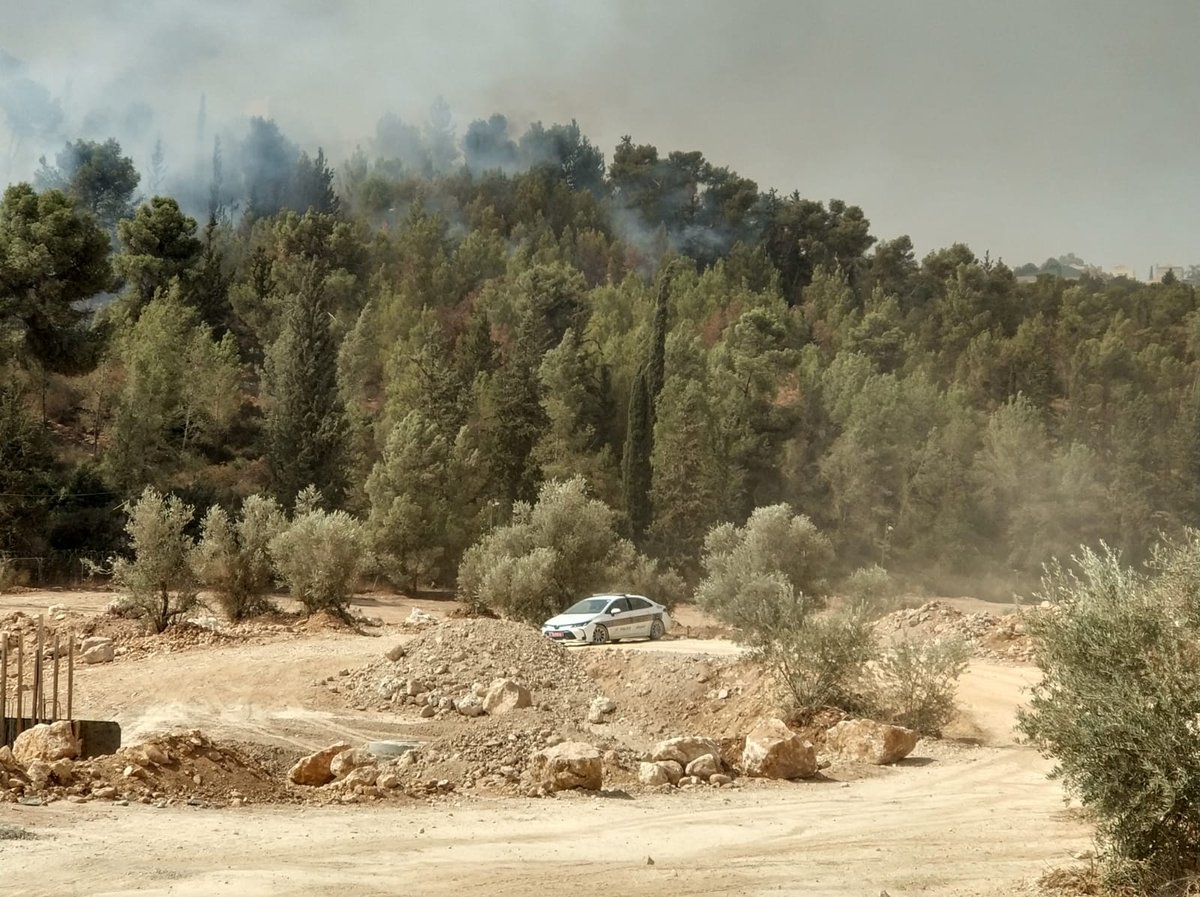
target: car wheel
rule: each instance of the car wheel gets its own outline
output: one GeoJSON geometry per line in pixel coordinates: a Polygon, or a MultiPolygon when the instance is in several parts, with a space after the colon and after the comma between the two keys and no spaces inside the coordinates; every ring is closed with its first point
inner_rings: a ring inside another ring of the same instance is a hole
{"type": "Polygon", "coordinates": [[[610,642],[609,634],[607,628],[601,624],[597,624],[593,630],[592,643],[599,645],[606,644],[610,642]]]}
{"type": "Polygon", "coordinates": [[[665,630],[662,621],[656,618],[652,623],[650,630],[649,639],[655,641],[659,640],[664,636],[665,630]]]}

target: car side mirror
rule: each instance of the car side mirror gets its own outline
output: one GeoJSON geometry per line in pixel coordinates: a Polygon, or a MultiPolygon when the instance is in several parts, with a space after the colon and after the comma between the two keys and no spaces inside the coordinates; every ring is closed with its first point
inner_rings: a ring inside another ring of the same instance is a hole
{"type": "Polygon", "coordinates": [[[615,608],[610,609],[609,614],[616,615],[622,613],[622,609],[618,607],[613,607],[615,608]]]}

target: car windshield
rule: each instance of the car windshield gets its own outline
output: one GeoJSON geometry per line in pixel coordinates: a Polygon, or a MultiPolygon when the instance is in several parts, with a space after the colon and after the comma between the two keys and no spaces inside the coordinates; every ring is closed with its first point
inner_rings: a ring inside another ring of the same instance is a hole
{"type": "Polygon", "coordinates": [[[604,610],[611,600],[611,598],[604,597],[584,599],[569,608],[563,613],[568,614],[597,614],[604,610]]]}

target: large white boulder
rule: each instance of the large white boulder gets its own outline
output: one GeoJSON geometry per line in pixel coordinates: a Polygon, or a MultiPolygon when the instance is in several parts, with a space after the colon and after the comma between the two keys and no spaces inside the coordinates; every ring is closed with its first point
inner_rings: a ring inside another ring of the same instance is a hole
{"type": "Polygon", "coordinates": [[[601,752],[591,745],[580,742],[564,742],[534,753],[531,758],[530,777],[534,783],[549,792],[554,792],[576,788],[595,791],[602,787],[603,773],[603,762],[601,752]]]}
{"type": "Polygon", "coordinates": [[[818,763],[814,746],[794,732],[781,719],[771,718],[760,721],[747,736],[742,758],[743,771],[748,776],[779,779],[809,778],[817,773],[818,763]]]}
{"type": "Polygon", "coordinates": [[[30,763],[36,760],[48,763],[61,759],[74,759],[80,756],[80,741],[74,735],[71,723],[66,720],[53,723],[37,725],[23,732],[15,740],[11,752],[17,762],[27,767],[30,763]]]}
{"type": "Polygon", "coordinates": [[[920,734],[913,730],[898,726],[881,723],[866,719],[841,721],[827,731],[825,742],[828,751],[844,759],[877,765],[887,765],[897,762],[910,754],[920,739],[920,734]]]}
{"type": "Polygon", "coordinates": [[[651,752],[651,759],[655,761],[675,761],[685,768],[689,763],[706,754],[720,757],[720,749],[716,742],[711,739],[697,736],[686,736],[667,739],[658,743],[651,752]]]}

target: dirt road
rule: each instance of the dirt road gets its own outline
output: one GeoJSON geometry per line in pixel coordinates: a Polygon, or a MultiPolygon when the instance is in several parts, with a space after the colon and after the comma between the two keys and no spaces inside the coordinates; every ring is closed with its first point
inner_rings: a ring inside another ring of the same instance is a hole
{"type": "MultiPolygon", "coordinates": [[[[923,742],[910,760],[848,782],[821,780],[658,794],[557,797],[543,800],[475,798],[400,806],[190,808],[60,802],[39,808],[0,803],[0,825],[16,825],[36,835],[34,840],[0,840],[0,893],[7,895],[176,895],[180,897],[363,895],[620,895],[804,894],[809,895],[1009,895],[1033,893],[1032,881],[1090,844],[1089,830],[1064,809],[1058,785],[1045,779],[1047,763],[1013,739],[1015,711],[1037,673],[1033,668],[974,662],[961,684],[963,742],[923,742]]],[[[376,638],[326,631],[309,637],[142,657],[78,671],[79,706],[122,723],[128,740],[173,725],[203,728],[210,736],[310,749],[338,738],[364,740],[403,732],[394,715],[349,709],[320,682],[375,658],[400,635],[376,638]]],[[[722,640],[681,640],[606,649],[728,654],[737,648],[722,640]]]]}
{"type": "Polygon", "coordinates": [[[950,762],[910,761],[877,777],[847,785],[816,782],[771,788],[642,797],[526,799],[407,809],[253,809],[216,811],[68,805],[0,810],[0,820],[27,827],[41,835],[34,841],[0,842],[0,862],[13,895],[177,895],[181,897],[306,895],[461,894],[740,894],[873,895],[885,888],[890,894],[979,895],[1023,893],[1013,885],[1063,861],[1087,843],[1086,833],[1056,805],[1056,789],[1043,778],[1044,766],[1023,749],[978,749],[950,762]]]}

